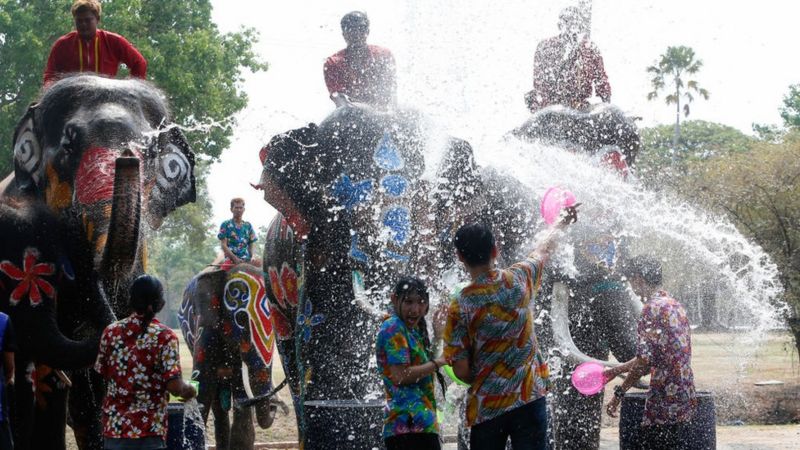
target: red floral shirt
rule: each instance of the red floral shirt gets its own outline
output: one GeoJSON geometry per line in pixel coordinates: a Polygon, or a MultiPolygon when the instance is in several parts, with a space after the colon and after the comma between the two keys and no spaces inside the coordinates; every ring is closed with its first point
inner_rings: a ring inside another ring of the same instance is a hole
{"type": "Polygon", "coordinates": [[[103,333],[95,369],[106,380],[107,390],[103,405],[104,436],[110,438],[140,438],[154,436],[166,439],[167,427],[166,414],[168,399],[166,387],[168,381],[181,376],[180,358],[176,334],[156,319],[152,320],[145,335],[140,337],[142,326],[142,316],[134,314],[108,326],[103,333]]]}
{"type": "Polygon", "coordinates": [[[664,291],[658,291],[656,295],[644,305],[638,328],[638,348],[637,355],[647,360],[651,367],[651,379],[645,407],[642,425],[661,425],[689,421],[693,415],[697,402],[691,364],[691,340],[689,324],[684,307],[664,291]]]}

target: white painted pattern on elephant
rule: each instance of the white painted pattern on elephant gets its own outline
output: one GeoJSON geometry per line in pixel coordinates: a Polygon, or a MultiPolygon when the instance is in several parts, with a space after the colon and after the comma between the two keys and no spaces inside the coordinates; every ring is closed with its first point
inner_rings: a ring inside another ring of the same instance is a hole
{"type": "Polygon", "coordinates": [[[156,180],[160,191],[157,195],[161,196],[163,192],[168,192],[174,188],[178,189],[177,198],[191,190],[191,184],[188,177],[191,169],[189,161],[179,148],[173,144],[169,144],[166,151],[160,156],[160,167],[158,171],[156,180]]]}
{"type": "Polygon", "coordinates": [[[246,326],[250,340],[255,347],[259,356],[267,367],[271,365],[274,348],[274,335],[265,287],[262,278],[246,272],[236,272],[231,275],[231,279],[226,283],[223,296],[225,307],[231,312],[234,324],[237,330],[233,330],[236,336],[240,337],[246,326]]]}
{"type": "Polygon", "coordinates": [[[38,170],[42,162],[42,151],[35,133],[33,119],[29,118],[22,126],[15,142],[14,151],[14,156],[17,166],[23,169],[30,174],[36,184],[40,182],[38,170]]]}

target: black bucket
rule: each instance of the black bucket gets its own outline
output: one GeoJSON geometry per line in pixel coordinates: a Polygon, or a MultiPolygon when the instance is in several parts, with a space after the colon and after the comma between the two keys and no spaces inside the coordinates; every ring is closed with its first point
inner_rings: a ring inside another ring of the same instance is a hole
{"type": "MultiPolygon", "coordinates": [[[[206,450],[204,428],[202,422],[198,423],[184,415],[185,403],[169,403],[167,408],[168,420],[167,450],[206,450]]],[[[202,409],[202,404],[198,406],[202,409]]]]}
{"type": "Polygon", "coordinates": [[[384,449],[382,436],[384,401],[375,401],[367,402],[355,400],[309,400],[303,403],[306,422],[305,444],[304,449],[309,450],[357,450],[384,449]],[[369,429],[363,429],[360,424],[370,423],[369,429]]]}
{"type": "MultiPolygon", "coordinates": [[[[698,408],[693,418],[683,429],[680,437],[681,445],[674,449],[701,450],[716,449],[715,408],[712,392],[701,391],[697,392],[698,408]]],[[[619,429],[620,443],[620,449],[643,449],[652,448],[644,440],[641,426],[646,398],[646,392],[637,392],[635,393],[627,393],[622,401],[621,406],[619,429]]]]}

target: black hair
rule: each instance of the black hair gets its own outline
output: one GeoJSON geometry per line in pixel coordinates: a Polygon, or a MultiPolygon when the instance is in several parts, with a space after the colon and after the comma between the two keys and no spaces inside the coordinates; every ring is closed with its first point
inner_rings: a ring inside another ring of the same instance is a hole
{"type": "MultiPolygon", "coordinates": [[[[427,302],[429,301],[429,294],[425,283],[420,279],[415,276],[401,276],[395,285],[393,292],[396,297],[396,313],[400,315],[399,307],[403,300],[410,295],[416,294],[427,302]]],[[[429,360],[433,361],[435,357],[433,349],[428,331],[426,317],[428,310],[425,313],[420,319],[419,324],[419,328],[422,338],[423,348],[427,355],[429,360]]],[[[437,371],[435,373],[442,390],[443,396],[446,391],[446,385],[443,375],[437,371]]]]}
{"type": "Polygon", "coordinates": [[[364,27],[368,29],[370,24],[369,19],[365,12],[359,11],[351,11],[343,16],[340,22],[341,27],[343,31],[349,29],[359,27],[364,27]]]}
{"type": "Polygon", "coordinates": [[[471,267],[487,264],[490,262],[492,250],[495,246],[495,242],[493,234],[489,226],[483,223],[474,223],[461,226],[457,231],[454,240],[454,245],[458,252],[463,258],[465,263],[471,267]]]}
{"type": "Polygon", "coordinates": [[[642,277],[646,283],[652,286],[659,286],[662,282],[662,266],[659,260],[643,255],[639,255],[625,262],[622,266],[621,273],[628,278],[632,278],[636,276],[642,277]]]}
{"type": "Polygon", "coordinates": [[[145,335],[150,324],[155,315],[164,307],[165,303],[163,296],[163,287],[161,282],[155,277],[145,274],[136,278],[131,285],[130,290],[130,306],[136,313],[144,315],[141,336],[145,335]]]}

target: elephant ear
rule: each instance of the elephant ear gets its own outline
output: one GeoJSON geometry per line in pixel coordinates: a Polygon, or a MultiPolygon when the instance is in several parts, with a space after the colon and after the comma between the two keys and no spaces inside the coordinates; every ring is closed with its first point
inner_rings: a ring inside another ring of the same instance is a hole
{"type": "Polygon", "coordinates": [[[31,104],[24,115],[18,123],[15,129],[13,139],[15,182],[19,190],[23,192],[35,192],[38,188],[41,178],[41,171],[44,163],[43,158],[42,148],[36,133],[35,115],[38,104],[31,104]]]}
{"type": "Polygon", "coordinates": [[[196,200],[196,181],[194,173],[195,161],[195,154],[191,149],[183,133],[176,126],[172,126],[160,134],[158,144],[159,150],[156,157],[156,177],[154,189],[151,194],[149,212],[163,218],[177,208],[196,200]]]}

